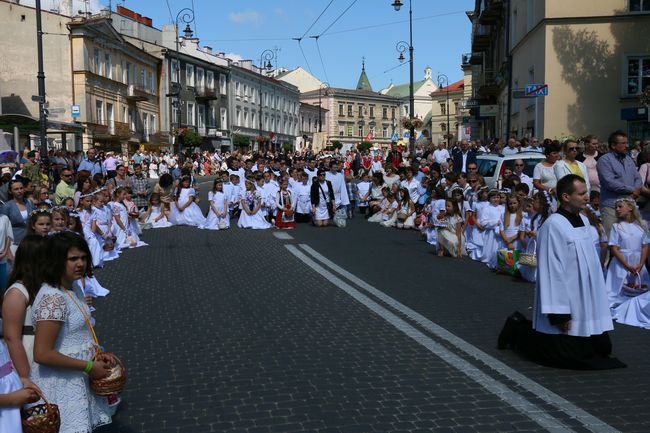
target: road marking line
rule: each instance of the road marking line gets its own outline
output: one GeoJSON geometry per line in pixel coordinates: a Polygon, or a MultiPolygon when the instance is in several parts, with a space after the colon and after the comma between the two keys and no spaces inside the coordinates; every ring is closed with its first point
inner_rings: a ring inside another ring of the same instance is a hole
{"type": "Polygon", "coordinates": [[[370,293],[391,307],[403,314],[423,328],[440,338],[449,342],[457,348],[511,380],[547,403],[552,405],[583,424],[585,428],[595,433],[620,433],[618,430],[534,381],[528,378],[502,362],[462,339],[418,313],[397,301],[334,263],[307,245],[300,243],[300,247],[317,260],[362,289],[370,293]]]}
{"type": "Polygon", "coordinates": [[[480,370],[461,357],[455,354],[384,307],[380,305],[327,270],[293,245],[284,245],[292,254],[323,277],[379,316],[400,331],[440,358],[451,366],[469,377],[488,391],[513,407],[547,430],[556,433],[569,433],[575,431],[548,413],[542,408],[532,403],[522,396],[480,370]]]}
{"type": "Polygon", "coordinates": [[[285,232],[277,231],[272,234],[277,238],[283,240],[293,240],[294,238],[289,234],[285,232]]]}

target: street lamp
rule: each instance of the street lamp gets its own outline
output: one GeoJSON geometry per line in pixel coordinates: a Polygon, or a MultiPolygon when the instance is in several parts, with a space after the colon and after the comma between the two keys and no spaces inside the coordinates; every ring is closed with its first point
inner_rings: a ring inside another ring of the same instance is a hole
{"type": "MultiPolygon", "coordinates": [[[[324,89],[329,88],[329,85],[326,81],[319,86],[319,116],[318,120],[319,122],[319,132],[322,132],[321,107],[321,90],[324,89]]],[[[325,92],[325,95],[327,95],[327,92],[325,92]]]]}
{"type": "MultiPolygon", "coordinates": [[[[409,84],[409,115],[412,119],[415,115],[414,102],[414,95],[413,50],[412,13],[412,0],[409,0],[409,43],[402,41],[397,44],[397,48],[400,53],[399,59],[401,63],[405,59],[403,54],[408,46],[409,54],[410,77],[409,84]]],[[[414,128],[410,127],[409,148],[409,153],[414,155],[414,146],[415,142],[414,135],[414,128]]],[[[394,7],[395,11],[399,11],[403,3],[399,0],[395,0],[391,5],[394,7]]]]}
{"type": "MultiPolygon", "coordinates": [[[[37,42],[37,56],[38,70],[37,74],[38,88],[39,116],[40,153],[41,165],[48,169],[48,158],[47,137],[46,133],[47,127],[47,116],[45,84],[44,64],[43,57],[43,37],[41,14],[41,0],[36,0],[35,5],[36,10],[37,42]]],[[[16,148],[18,147],[18,143],[16,143],[16,148]]]]}
{"type": "MultiPolygon", "coordinates": [[[[273,67],[270,61],[274,58],[274,54],[272,50],[266,49],[260,54],[259,70],[261,77],[265,71],[271,71],[273,67]]],[[[260,78],[259,97],[259,136],[262,137],[262,78],[260,78]]]]}
{"type": "MultiPolygon", "coordinates": [[[[194,11],[188,7],[180,10],[176,16],[175,21],[176,41],[175,45],[178,75],[178,83],[179,87],[177,91],[169,94],[175,98],[171,103],[172,107],[176,107],[180,110],[181,105],[180,96],[180,73],[181,69],[180,64],[179,39],[179,20],[187,25],[184,31],[186,37],[190,37],[193,35],[189,24],[194,22],[194,11]]],[[[182,144],[180,139],[179,141],[177,136],[179,158],[182,154],[182,144]]],[[[174,119],[171,119],[172,127],[173,130],[173,123],[174,119]]]]}
{"type": "Polygon", "coordinates": [[[448,78],[445,74],[439,73],[437,77],[438,86],[441,87],[444,79],[446,91],[446,104],[447,124],[446,128],[447,142],[447,146],[450,147],[449,138],[451,137],[450,130],[450,124],[449,101],[449,83],[448,78]]]}

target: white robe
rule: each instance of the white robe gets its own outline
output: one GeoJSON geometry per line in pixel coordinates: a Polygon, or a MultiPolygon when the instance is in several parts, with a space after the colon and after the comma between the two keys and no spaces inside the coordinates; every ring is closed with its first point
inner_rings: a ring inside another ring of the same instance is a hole
{"type": "Polygon", "coordinates": [[[333,173],[329,170],[326,174],[326,180],[330,181],[332,185],[335,198],[335,205],[337,209],[342,206],[346,206],[350,204],[344,177],[342,173],[333,173]]]}
{"type": "Polygon", "coordinates": [[[571,325],[568,335],[582,337],[596,335],[614,329],[609,309],[605,283],[598,256],[593,247],[589,221],[581,215],[584,227],[574,228],[567,218],[559,214],[553,214],[545,221],[538,232],[537,253],[538,270],[533,311],[533,328],[540,332],[550,334],[561,334],[561,330],[549,323],[548,314],[571,314],[571,325]]]}

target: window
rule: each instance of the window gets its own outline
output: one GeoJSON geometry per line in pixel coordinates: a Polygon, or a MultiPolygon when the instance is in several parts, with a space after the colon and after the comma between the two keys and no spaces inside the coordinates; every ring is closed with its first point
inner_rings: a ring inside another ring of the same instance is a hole
{"type": "Polygon", "coordinates": [[[156,85],[153,72],[149,71],[149,92],[154,95],[156,94],[156,85]]]}
{"type": "Polygon", "coordinates": [[[227,80],[226,75],[222,74],[219,74],[219,79],[220,93],[224,95],[227,93],[227,80]]]}
{"type": "Polygon", "coordinates": [[[454,102],[454,112],[457,114],[459,114],[459,102],[454,102]]]}
{"type": "Polygon", "coordinates": [[[382,131],[382,137],[384,138],[388,138],[388,128],[387,126],[383,126],[382,131]]]}
{"type": "Polygon", "coordinates": [[[213,71],[206,71],[206,85],[207,89],[212,90],[214,90],[214,75],[213,71]]]}
{"type": "Polygon", "coordinates": [[[440,126],[440,128],[442,132],[446,132],[446,125],[445,123],[441,123],[440,126]]]}
{"type": "Polygon", "coordinates": [[[99,49],[98,48],[94,48],[94,63],[93,61],[94,72],[99,75],[101,75],[101,54],[99,49]]]}
{"type": "Polygon", "coordinates": [[[249,127],[249,114],[247,110],[245,110],[244,113],[244,122],[243,126],[247,128],[249,127]]]}
{"type": "Polygon", "coordinates": [[[144,113],[142,117],[143,124],[144,140],[145,141],[149,140],[148,139],[149,125],[149,119],[148,114],[144,113]]]}
{"type": "Polygon", "coordinates": [[[391,111],[391,119],[395,119],[396,112],[395,108],[392,108],[391,111]]]}
{"type": "MultiPolygon", "coordinates": [[[[172,104],[172,123],[179,125],[181,121],[180,116],[181,113],[179,108],[178,101],[174,101],[172,104]]],[[[125,118],[125,122],[127,121],[125,118]]]]}
{"type": "Polygon", "coordinates": [[[205,78],[204,80],[205,75],[204,70],[201,68],[197,68],[196,71],[196,84],[199,89],[203,89],[205,86],[205,78]]]}
{"type": "Polygon", "coordinates": [[[339,104],[339,116],[344,116],[344,106],[343,104],[339,104]]]}
{"type": "Polygon", "coordinates": [[[629,2],[629,6],[630,12],[645,12],[650,11],[650,0],[630,0],[629,2]]]}
{"type": "Polygon", "coordinates": [[[95,120],[97,124],[104,124],[104,118],[103,101],[97,100],[96,103],[95,120]]]}
{"type": "Polygon", "coordinates": [[[187,105],[187,124],[190,125],[195,125],[195,112],[194,103],[188,102],[187,105]]]}
{"type": "Polygon", "coordinates": [[[128,111],[128,123],[131,131],[136,131],[136,123],[133,108],[129,108],[128,111]]]}
{"type": "Polygon", "coordinates": [[[180,81],[180,68],[179,61],[175,59],[171,59],[171,78],[172,82],[179,83],[180,81]]]}
{"type": "Polygon", "coordinates": [[[646,57],[628,57],[627,62],[627,74],[626,93],[629,95],[639,95],[646,87],[650,86],[650,56],[646,57]]]}
{"type": "Polygon", "coordinates": [[[265,115],[264,120],[264,130],[268,131],[269,129],[269,119],[268,115],[265,115]]]}
{"type": "Polygon", "coordinates": [[[122,120],[125,124],[128,123],[128,118],[127,109],[126,107],[122,107],[122,116],[121,118],[122,120]]]}
{"type": "Polygon", "coordinates": [[[195,80],[194,65],[188,64],[186,64],[186,86],[190,87],[194,87],[195,85],[195,80]]]}
{"type": "Polygon", "coordinates": [[[535,12],[534,7],[534,0],[527,0],[527,31],[529,31],[533,28],[534,22],[535,12]]]}
{"type": "Polygon", "coordinates": [[[104,59],[105,69],[105,76],[110,79],[114,78],[113,77],[112,70],[112,63],[111,54],[109,53],[105,53],[104,59]]]}
{"type": "Polygon", "coordinates": [[[206,123],[205,120],[205,106],[203,105],[198,105],[198,120],[197,124],[198,128],[204,128],[206,123]]]}
{"type": "Polygon", "coordinates": [[[363,107],[364,106],[360,105],[358,107],[358,117],[363,117],[363,107]]]}
{"type": "Polygon", "coordinates": [[[347,136],[352,137],[353,133],[353,126],[354,125],[350,124],[348,125],[347,126],[347,136]]]}
{"type": "Polygon", "coordinates": [[[345,134],[345,130],[344,126],[340,126],[339,129],[339,136],[343,137],[345,134]]]}
{"type": "Polygon", "coordinates": [[[246,101],[248,98],[248,88],[247,84],[244,84],[243,87],[243,96],[245,99],[246,101]]]}
{"type": "Polygon", "coordinates": [[[360,125],[358,127],[358,135],[359,137],[363,137],[363,127],[364,126],[360,125]]]}
{"type": "Polygon", "coordinates": [[[155,115],[150,115],[150,131],[153,135],[154,134],[157,132],[157,128],[156,117],[155,115]]]}
{"type": "Polygon", "coordinates": [[[352,117],[353,115],[353,110],[352,105],[348,105],[348,117],[352,117]]]}
{"type": "MultiPolygon", "coordinates": [[[[308,131],[311,131],[312,129],[312,120],[310,117],[308,120],[308,131]]],[[[316,121],[315,123],[317,123],[316,121]]]]}
{"type": "Polygon", "coordinates": [[[241,98],[240,89],[240,84],[239,82],[235,82],[235,94],[237,98],[241,98]]]}
{"type": "Polygon", "coordinates": [[[369,128],[369,133],[371,133],[374,138],[375,134],[375,128],[374,126],[369,128]]]}
{"type": "Polygon", "coordinates": [[[370,118],[374,118],[374,106],[370,106],[369,109],[369,116],[370,118]]]}
{"type": "Polygon", "coordinates": [[[252,111],[251,114],[251,128],[255,128],[256,124],[256,115],[255,111],[252,111]]]}
{"type": "Polygon", "coordinates": [[[241,109],[238,107],[236,110],[236,124],[239,126],[241,126],[241,109]]]}
{"type": "Polygon", "coordinates": [[[140,78],[140,83],[142,90],[147,89],[147,73],[145,69],[143,68],[141,69],[140,78]]]}
{"type": "Polygon", "coordinates": [[[388,108],[386,107],[382,107],[382,117],[383,119],[387,119],[388,117],[388,108]]]}
{"type": "Polygon", "coordinates": [[[114,115],[114,105],[111,103],[107,103],[106,106],[106,112],[107,116],[106,117],[108,126],[110,127],[110,133],[114,135],[114,127],[115,125],[114,120],[115,122],[114,115]]]}
{"type": "Polygon", "coordinates": [[[441,115],[446,115],[447,113],[446,104],[445,102],[441,102],[440,105],[440,111],[441,115]]]}
{"type": "Polygon", "coordinates": [[[222,129],[226,129],[228,128],[227,113],[227,109],[223,107],[221,108],[220,109],[220,121],[221,119],[220,128],[222,129]]]}
{"type": "Polygon", "coordinates": [[[518,18],[518,13],[516,8],[515,10],[514,8],[512,17],[511,42],[511,46],[512,46],[516,45],[517,41],[518,18]]]}

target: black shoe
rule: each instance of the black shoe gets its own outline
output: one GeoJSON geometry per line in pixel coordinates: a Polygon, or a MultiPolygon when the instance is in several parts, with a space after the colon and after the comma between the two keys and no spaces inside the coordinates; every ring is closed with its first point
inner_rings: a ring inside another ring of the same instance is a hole
{"type": "Polygon", "coordinates": [[[525,323],[527,319],[520,312],[516,312],[507,318],[507,319],[498,337],[498,342],[497,346],[498,350],[504,350],[511,346],[517,327],[525,323]]]}

